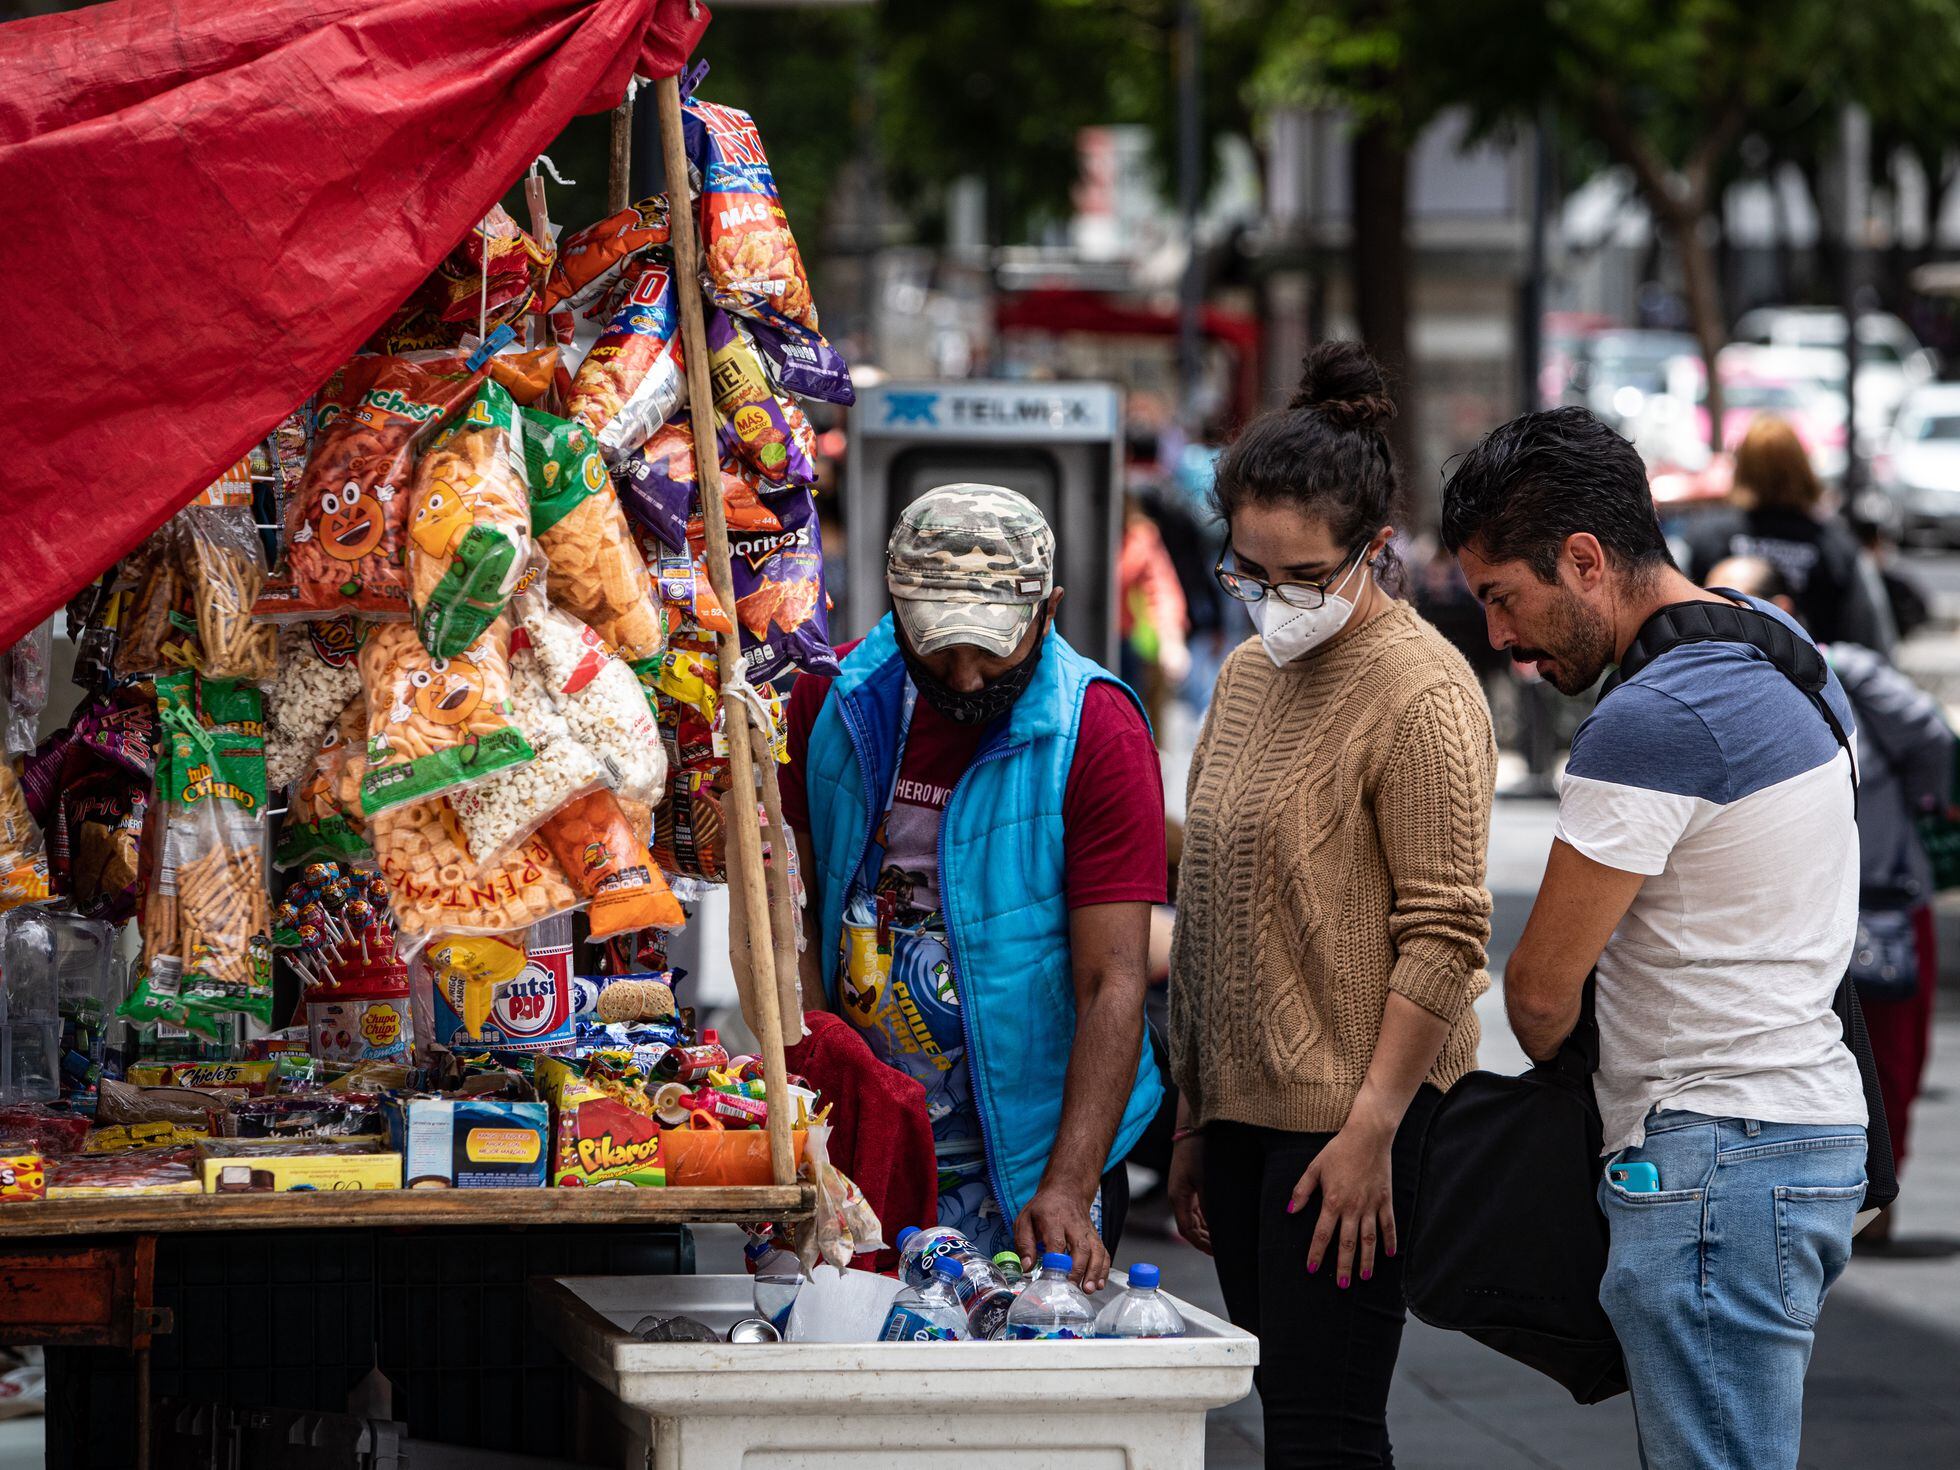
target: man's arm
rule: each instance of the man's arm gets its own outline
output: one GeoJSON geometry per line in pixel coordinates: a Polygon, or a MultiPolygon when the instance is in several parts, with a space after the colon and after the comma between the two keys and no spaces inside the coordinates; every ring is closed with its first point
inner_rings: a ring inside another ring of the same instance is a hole
{"type": "Polygon", "coordinates": [[[1016,1223],[1014,1239],[1026,1265],[1034,1264],[1037,1246],[1068,1251],[1075,1259],[1077,1279],[1090,1291],[1098,1290],[1107,1280],[1109,1254],[1090,1222],[1089,1211],[1132,1088],[1143,1040],[1150,904],[1141,902],[1118,902],[1077,907],[1069,917],[1077,1016],[1074,1040],[1065,1078],[1062,1119],[1039,1189],[1016,1223]]]}
{"type": "Polygon", "coordinates": [[[1560,838],[1553,843],[1546,871],[1524,932],[1503,971],[1504,999],[1510,1026],[1528,1056],[1539,1062],[1553,1057],[1578,1020],[1584,982],[1645,880],[1644,875],[1610,867],[1587,857],[1560,838]]]}
{"type": "MultiPolygon", "coordinates": [[[[813,903],[804,909],[804,944],[798,955],[799,979],[805,1013],[828,1010],[822,978],[820,947],[822,942],[820,904],[813,903]]],[[[797,857],[797,871],[803,875],[807,894],[817,894],[816,871],[811,865],[811,855],[815,850],[812,836],[806,828],[792,825],[791,834],[797,857]]]]}

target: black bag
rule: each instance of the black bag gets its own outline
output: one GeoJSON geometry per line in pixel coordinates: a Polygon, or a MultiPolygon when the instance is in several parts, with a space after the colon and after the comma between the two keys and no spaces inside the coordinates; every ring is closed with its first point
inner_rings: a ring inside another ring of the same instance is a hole
{"type": "Polygon", "coordinates": [[[1593,1014],[1593,981],[1587,979],[1579,1022],[1554,1058],[1515,1078],[1481,1070],[1464,1075],[1439,1101],[1423,1137],[1403,1268],[1405,1296],[1414,1315],[1434,1326],[1460,1332],[1559,1381],[1579,1403],[1596,1403],[1628,1390],[1622,1351],[1598,1295],[1609,1252],[1607,1223],[1595,1199],[1603,1131],[1591,1084],[1598,1061],[1598,1036],[1593,1014]]]}
{"type": "MultiPolygon", "coordinates": [[[[1596,1199],[1603,1131],[1591,1083],[1599,1051],[1591,978],[1587,980],[1578,1024],[1555,1058],[1516,1078],[1478,1071],[1460,1078],[1432,1113],[1420,1152],[1404,1278],[1409,1309],[1430,1325],[1464,1333],[1560,1382],[1581,1403],[1597,1402],[1627,1389],[1620,1347],[1597,1296],[1607,1261],[1608,1229],[1596,1199]]],[[[1824,698],[1829,669],[1815,646],[1776,620],[1743,605],[1690,602],[1663,608],[1645,623],[1622,658],[1618,679],[1630,676],[1660,654],[1684,643],[1718,641],[1754,646],[1810,699],[1852,761],[1856,795],[1855,752],[1824,698]]],[[[1896,1170],[1873,1058],[1854,987],[1847,976],[1833,1003],[1858,1066],[1869,1113],[1865,1210],[1882,1209],[1898,1197],[1896,1170]]]]}

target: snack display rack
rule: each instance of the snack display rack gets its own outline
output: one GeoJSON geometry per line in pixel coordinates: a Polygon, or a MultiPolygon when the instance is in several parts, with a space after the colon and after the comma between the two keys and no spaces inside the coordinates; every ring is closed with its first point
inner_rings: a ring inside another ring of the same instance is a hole
{"type": "MultiPolygon", "coordinates": [[[[139,1195],[48,1200],[0,1211],[0,1344],[107,1346],[133,1349],[136,1363],[136,1465],[149,1463],[148,1355],[152,1334],[171,1329],[152,1296],[158,1236],[238,1231],[443,1230],[679,1224],[693,1222],[803,1222],[815,1214],[815,1189],[798,1181],[789,1109],[770,1108],[766,1124],[772,1184],[749,1186],[603,1187],[490,1190],[389,1190],[306,1193],[139,1195]]],[[[727,874],[731,953],[745,1016],[757,1040],[768,1095],[786,1095],[784,1014],[798,1015],[793,903],[783,863],[764,864],[764,814],[781,834],[780,796],[766,738],[743,715],[752,738],[728,740],[731,787],[760,799],[730,803],[727,874]]],[[[691,289],[680,293],[680,326],[697,463],[713,466],[719,459],[702,297],[691,289]]],[[[679,77],[639,84],[653,91],[669,188],[688,188],[679,77]]],[[[707,575],[723,607],[734,608],[728,531],[721,495],[701,496],[707,575]]],[[[610,208],[627,205],[631,96],[612,117],[610,208]]],[[[703,256],[696,211],[674,209],[672,246],[677,276],[694,280],[703,256]]],[[[740,633],[718,634],[722,670],[741,669],[740,633]]]]}

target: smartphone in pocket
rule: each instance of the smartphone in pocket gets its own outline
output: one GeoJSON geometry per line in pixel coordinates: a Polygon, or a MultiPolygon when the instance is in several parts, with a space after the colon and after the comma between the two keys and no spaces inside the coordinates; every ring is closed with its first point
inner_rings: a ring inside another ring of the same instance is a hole
{"type": "Polygon", "coordinates": [[[1609,1180],[1629,1193],[1652,1193],[1661,1191],[1661,1184],[1657,1166],[1650,1162],[1642,1161],[1632,1161],[1609,1166],[1609,1180]]]}

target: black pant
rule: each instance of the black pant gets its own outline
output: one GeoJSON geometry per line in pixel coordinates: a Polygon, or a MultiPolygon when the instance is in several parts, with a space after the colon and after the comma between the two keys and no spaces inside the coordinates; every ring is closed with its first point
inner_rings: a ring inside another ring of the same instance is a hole
{"type": "MultiPolygon", "coordinates": [[[[1262,1400],[1268,1470],[1293,1470],[1297,1467],[1393,1467],[1385,1410],[1405,1317],[1400,1256],[1389,1258],[1378,1248],[1372,1279],[1360,1281],[1357,1264],[1348,1289],[1336,1287],[1336,1241],[1328,1246],[1318,1273],[1309,1276],[1305,1261],[1322,1203],[1319,1193],[1297,1214],[1287,1215],[1286,1204],[1303,1171],[1334,1135],[1293,1133],[1235,1123],[1215,1123],[1205,1128],[1202,1202],[1230,1321],[1260,1338],[1260,1364],[1254,1376],[1262,1400]]],[[[1416,1154],[1422,1128],[1441,1093],[1425,1084],[1412,1103],[1393,1147],[1392,1175],[1398,1237],[1408,1239],[1416,1154]]]]}
{"type": "Polygon", "coordinates": [[[1127,1162],[1119,1162],[1103,1175],[1100,1182],[1102,1209],[1102,1223],[1100,1234],[1106,1248],[1114,1255],[1124,1230],[1130,1203],[1130,1189],[1127,1171],[1127,1162]]]}

